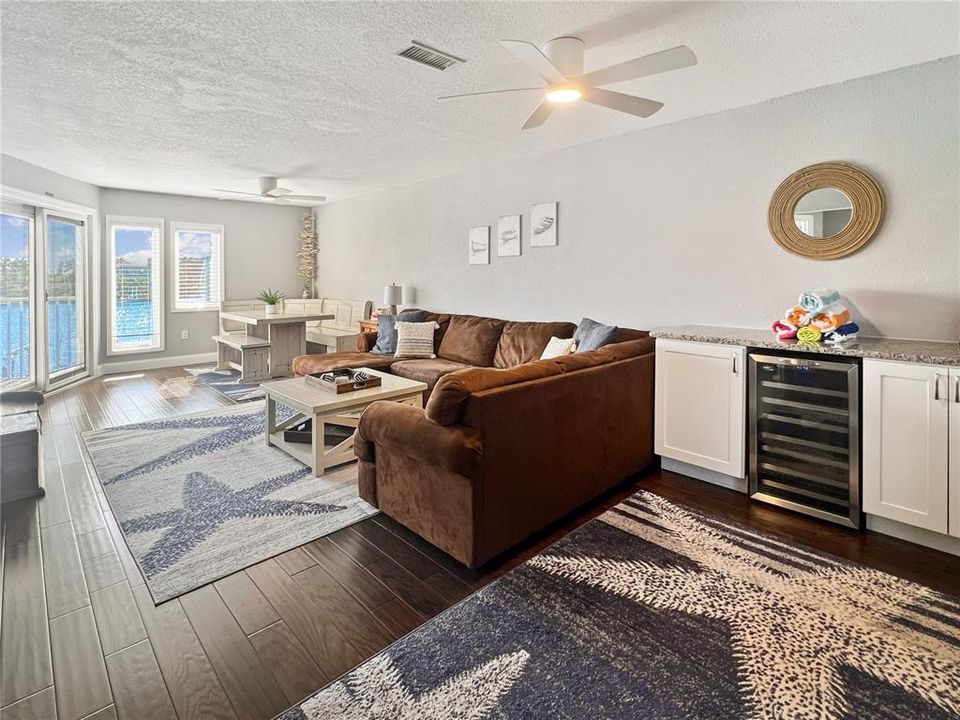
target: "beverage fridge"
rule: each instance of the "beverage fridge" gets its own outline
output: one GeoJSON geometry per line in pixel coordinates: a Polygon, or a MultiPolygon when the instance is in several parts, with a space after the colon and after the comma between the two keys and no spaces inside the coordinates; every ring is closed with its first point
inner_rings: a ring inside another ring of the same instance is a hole
{"type": "Polygon", "coordinates": [[[781,355],[766,351],[750,353],[748,383],[749,431],[748,435],[749,467],[748,492],[752,498],[855,528],[863,527],[860,500],[860,425],[859,360],[832,357],[828,360],[793,353],[781,355]]]}

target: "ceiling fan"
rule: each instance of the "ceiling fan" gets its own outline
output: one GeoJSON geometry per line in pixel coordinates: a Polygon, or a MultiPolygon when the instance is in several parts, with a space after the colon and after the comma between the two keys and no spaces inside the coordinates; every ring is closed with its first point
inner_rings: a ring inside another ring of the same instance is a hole
{"type": "MultiPolygon", "coordinates": [[[[293,200],[300,201],[311,201],[322,202],[326,200],[326,196],[304,195],[292,194],[291,190],[278,186],[278,179],[274,177],[259,177],[259,183],[260,193],[255,193],[225,189],[211,189],[215,192],[227,193],[247,196],[252,199],[262,199],[281,203],[293,200]]],[[[245,198],[217,198],[222,199],[237,199],[241,200],[245,198]]]]}
{"type": "Polygon", "coordinates": [[[499,40],[501,45],[523,63],[538,74],[549,84],[545,87],[505,89],[445,96],[437,99],[446,100],[483,95],[537,90],[544,93],[544,98],[522,126],[523,130],[538,127],[544,123],[558,104],[581,100],[622,112],[646,118],[657,112],[664,105],[657,101],[604,89],[601,86],[693,66],[698,62],[695,54],[687,46],[679,46],[637,58],[587,73],[583,72],[585,44],[579,37],[558,37],[547,42],[542,50],[530,42],[515,40],[499,40]]]}

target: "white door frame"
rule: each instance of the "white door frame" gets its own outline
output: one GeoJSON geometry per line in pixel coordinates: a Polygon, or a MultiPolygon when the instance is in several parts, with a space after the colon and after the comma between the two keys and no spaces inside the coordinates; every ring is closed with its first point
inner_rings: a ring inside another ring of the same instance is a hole
{"type": "Polygon", "coordinates": [[[37,347],[37,325],[34,310],[37,304],[36,271],[36,217],[35,208],[14,201],[4,197],[0,207],[3,214],[22,218],[28,221],[29,225],[27,244],[28,271],[27,275],[28,325],[28,377],[19,382],[10,381],[4,385],[4,389],[14,390],[26,387],[38,387],[37,373],[38,365],[36,357],[37,347]]]}
{"type": "Polygon", "coordinates": [[[90,376],[90,354],[87,346],[91,339],[88,319],[90,304],[87,297],[89,284],[88,279],[90,263],[89,240],[89,220],[85,215],[57,210],[45,207],[37,207],[37,230],[35,235],[37,247],[37,273],[42,273],[44,277],[42,284],[45,296],[42,300],[39,296],[41,284],[37,284],[38,305],[37,312],[37,387],[46,392],[60,388],[90,376]],[[49,220],[59,218],[82,223],[84,232],[83,251],[77,274],[77,285],[80,296],[76,312],[82,313],[83,348],[82,369],[51,380],[50,367],[47,307],[47,296],[49,292],[46,286],[47,258],[47,224],[49,220]]]}
{"type": "MultiPolygon", "coordinates": [[[[35,279],[46,244],[39,241],[46,228],[41,228],[41,216],[43,211],[83,220],[86,229],[85,276],[83,280],[86,309],[85,316],[86,343],[84,348],[86,372],[68,377],[69,384],[100,373],[99,361],[101,304],[100,292],[101,282],[100,250],[101,246],[98,208],[70,202],[46,195],[0,184],[0,201],[32,206],[38,211],[34,221],[34,270],[31,274],[31,299],[37,308],[37,322],[33,323],[31,342],[36,344],[41,317],[45,324],[45,303],[39,303],[35,279]]],[[[39,353],[46,354],[46,349],[37,347],[35,354],[34,380],[38,388],[45,391],[53,389],[44,387],[40,381],[46,382],[46,363],[40,368],[39,353]]]]}

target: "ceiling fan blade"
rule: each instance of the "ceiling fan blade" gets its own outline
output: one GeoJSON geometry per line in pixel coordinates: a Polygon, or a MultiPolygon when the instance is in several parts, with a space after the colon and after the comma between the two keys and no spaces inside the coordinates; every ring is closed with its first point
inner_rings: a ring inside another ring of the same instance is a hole
{"type": "Polygon", "coordinates": [[[528,118],[522,127],[522,130],[532,129],[542,125],[554,110],[555,105],[545,100],[543,100],[528,118]]]}
{"type": "Polygon", "coordinates": [[[216,192],[220,192],[234,194],[244,195],[256,197],[261,197],[260,193],[252,193],[241,191],[236,191],[225,189],[212,188],[211,191],[216,192]]]}
{"type": "Polygon", "coordinates": [[[314,201],[322,202],[326,200],[326,196],[302,195],[294,195],[284,195],[282,199],[287,200],[314,201]]]}
{"type": "Polygon", "coordinates": [[[275,187],[272,189],[268,190],[263,194],[269,195],[273,197],[278,197],[286,195],[292,192],[291,190],[285,188],[279,187],[275,187]]]}
{"type": "Polygon", "coordinates": [[[651,116],[663,107],[663,103],[644,98],[598,88],[585,88],[583,96],[585,101],[611,109],[645,118],[651,116]]]}
{"type": "Polygon", "coordinates": [[[457,94],[438,97],[439,101],[454,99],[477,96],[497,94],[519,92],[536,90],[542,92],[546,89],[542,87],[531,87],[527,88],[518,88],[498,90],[457,94]]]}
{"type": "Polygon", "coordinates": [[[673,48],[630,60],[582,75],[577,79],[587,85],[600,86],[670,71],[698,64],[696,56],[687,46],[678,46],[673,48]]]}
{"type": "Polygon", "coordinates": [[[272,201],[275,199],[267,196],[256,194],[243,193],[244,197],[218,197],[217,200],[244,202],[255,202],[272,201]]]}
{"type": "Polygon", "coordinates": [[[533,44],[525,41],[513,40],[499,40],[500,44],[518,59],[545,79],[548,83],[555,84],[564,83],[566,79],[559,69],[533,44]]]}

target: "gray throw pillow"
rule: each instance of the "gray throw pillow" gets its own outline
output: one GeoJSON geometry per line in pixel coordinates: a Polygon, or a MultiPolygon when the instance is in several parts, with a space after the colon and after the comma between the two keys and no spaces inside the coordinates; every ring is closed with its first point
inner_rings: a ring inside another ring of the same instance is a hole
{"type": "Polygon", "coordinates": [[[396,322],[400,321],[407,322],[422,322],[425,317],[425,312],[421,310],[399,312],[397,315],[379,315],[378,320],[378,336],[375,346],[371,349],[372,353],[387,355],[394,355],[396,351],[397,339],[396,322]]]}
{"type": "Polygon", "coordinates": [[[575,331],[574,338],[577,343],[576,352],[579,353],[597,349],[607,344],[615,342],[618,328],[614,326],[604,325],[588,318],[583,318],[575,331]]]}

